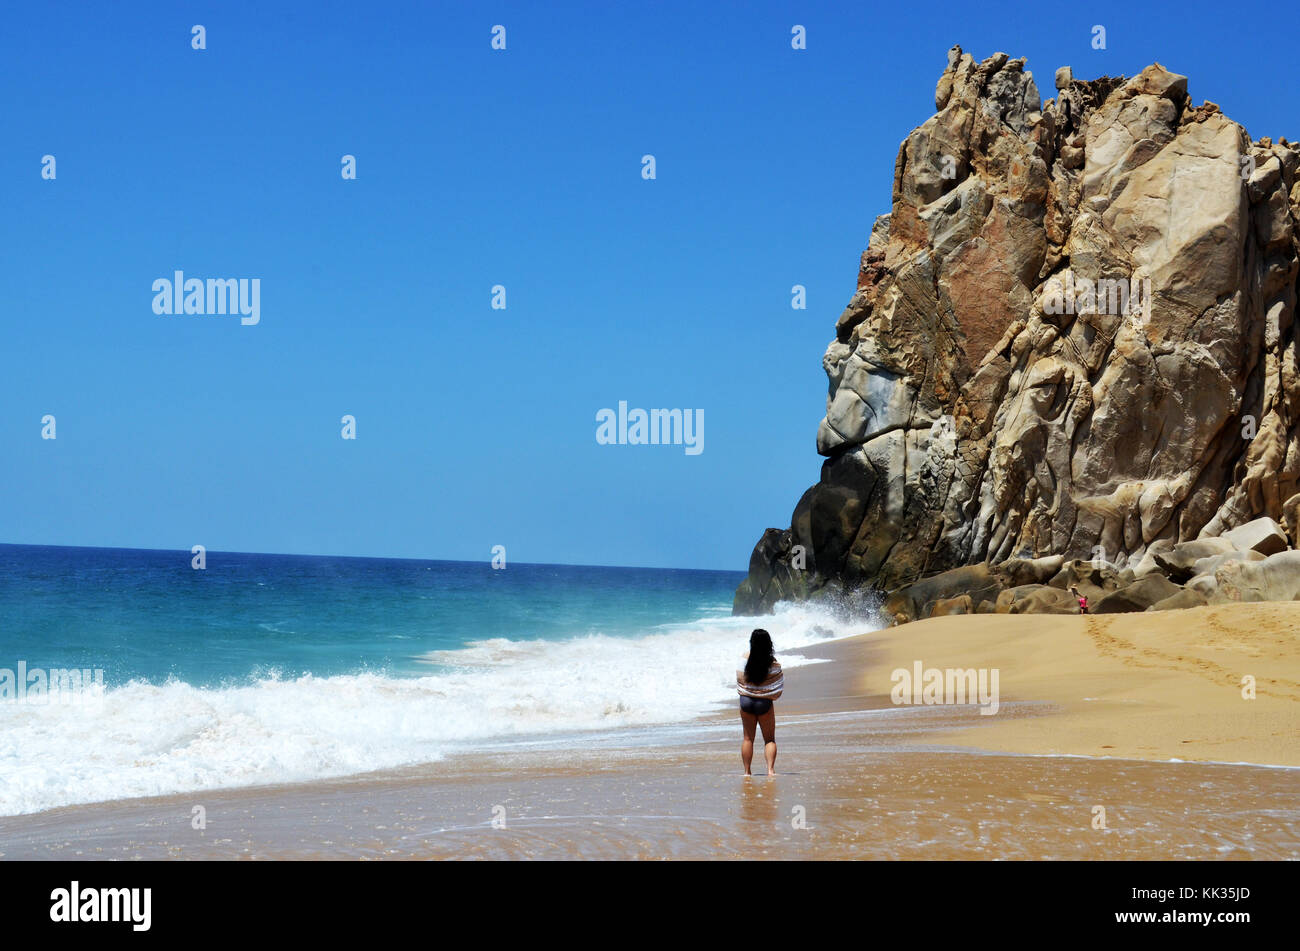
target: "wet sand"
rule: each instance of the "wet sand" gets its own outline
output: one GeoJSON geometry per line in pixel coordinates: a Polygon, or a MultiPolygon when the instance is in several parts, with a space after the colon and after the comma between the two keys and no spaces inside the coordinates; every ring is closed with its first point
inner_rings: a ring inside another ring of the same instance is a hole
{"type": "Polygon", "coordinates": [[[559,858],[1199,859],[1300,858],[1300,772],[1283,766],[1300,765],[1300,637],[1300,605],[1270,604],[1095,618],[979,616],[937,619],[834,642],[801,653],[833,661],[788,670],[786,695],[778,703],[779,776],[740,776],[738,721],[730,708],[669,731],[633,730],[506,746],[425,766],[334,781],[94,804],[0,819],[0,854],[4,859],[559,858]],[[920,661],[927,667],[999,668],[1000,710],[985,717],[973,706],[897,706],[890,701],[891,671],[920,661]],[[1242,675],[1257,678],[1257,700],[1241,699],[1242,675]],[[206,810],[206,829],[191,827],[195,805],[206,810]]]}

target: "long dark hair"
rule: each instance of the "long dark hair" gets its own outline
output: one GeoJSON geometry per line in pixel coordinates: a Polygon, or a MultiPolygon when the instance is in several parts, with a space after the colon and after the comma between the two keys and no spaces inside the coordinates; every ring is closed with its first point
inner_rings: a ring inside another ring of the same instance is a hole
{"type": "Polygon", "coordinates": [[[756,685],[761,684],[767,679],[774,656],[774,652],[771,638],[768,632],[762,629],[756,629],[751,634],[749,655],[744,670],[745,678],[748,683],[756,685]]]}

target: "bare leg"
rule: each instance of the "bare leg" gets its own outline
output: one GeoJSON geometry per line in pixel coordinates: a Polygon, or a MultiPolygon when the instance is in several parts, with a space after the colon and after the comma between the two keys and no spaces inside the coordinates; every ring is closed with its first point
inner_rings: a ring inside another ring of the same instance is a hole
{"type": "Polygon", "coordinates": [[[741,755],[744,768],[744,775],[751,776],[751,767],[755,734],[758,719],[755,715],[741,711],[743,737],[741,749],[741,755]]]}
{"type": "Polygon", "coordinates": [[[774,705],[767,713],[758,718],[758,722],[762,730],[765,745],[764,752],[769,776],[776,776],[775,765],[777,753],[777,745],[775,741],[775,710],[774,705]]]}

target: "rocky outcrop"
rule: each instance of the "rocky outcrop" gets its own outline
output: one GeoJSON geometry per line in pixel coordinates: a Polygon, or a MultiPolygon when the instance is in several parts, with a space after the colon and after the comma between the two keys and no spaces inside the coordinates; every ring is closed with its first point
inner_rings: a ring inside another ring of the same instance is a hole
{"type": "MultiPolygon", "coordinates": [[[[1252,139],[1212,103],[1192,104],[1186,78],[1153,64],[1135,77],[1076,80],[1068,68],[1056,72],[1056,97],[1044,103],[1025,61],[1000,53],[980,62],[954,48],[936,89],[936,113],[905,139],[896,160],[891,212],[874,223],[857,285],[822,361],[830,386],[816,449],[825,457],[819,481],[798,500],[789,528],[766,531],[734,600],[737,614],[768,611],[776,601],[842,592],[891,592],[951,569],[1049,556],[1108,564],[1135,582],[1185,542],[1222,536],[1263,515],[1279,525],[1224,544],[1274,558],[1295,541],[1300,510],[1300,363],[1294,321],[1300,241],[1300,149],[1284,140],[1252,139]]],[[[1243,591],[1282,590],[1286,584],[1235,561],[1243,591]]],[[[997,598],[980,586],[938,596],[970,595],[977,609],[997,598]]],[[[1171,583],[1191,582],[1196,562],[1225,548],[1186,559],[1171,583]]]]}
{"type": "Polygon", "coordinates": [[[1116,591],[1103,597],[1090,609],[1092,613],[1100,614],[1144,611],[1157,604],[1179,595],[1185,589],[1158,574],[1152,573],[1123,587],[1116,591]]]}
{"type": "Polygon", "coordinates": [[[1266,556],[1249,547],[1281,530],[1270,519],[1262,519],[1260,525],[1248,524],[1249,531],[1181,543],[1155,557],[1157,564],[1138,575],[1131,567],[1120,568],[1099,560],[1063,562],[1060,556],[1032,560],[1012,559],[996,565],[985,562],[942,571],[892,591],[880,606],[886,619],[895,624],[953,614],[984,613],[1021,614],[1080,614],[1075,591],[1086,599],[1092,614],[1171,610],[1237,601],[1300,600],[1300,551],[1289,549],[1266,556]]]}
{"type": "Polygon", "coordinates": [[[1293,600],[1300,598],[1300,551],[1291,550],[1278,553],[1257,562],[1237,561],[1222,566],[1214,572],[1214,583],[1207,594],[1210,602],[1239,601],[1293,600]]]}

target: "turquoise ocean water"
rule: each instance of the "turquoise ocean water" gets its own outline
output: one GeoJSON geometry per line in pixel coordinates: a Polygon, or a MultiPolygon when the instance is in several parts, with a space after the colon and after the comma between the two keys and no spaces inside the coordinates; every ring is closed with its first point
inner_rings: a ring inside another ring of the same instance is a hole
{"type": "Polygon", "coordinates": [[[204,570],[193,569],[189,552],[0,545],[0,816],[83,802],[338,776],[427,762],[510,739],[680,723],[732,700],[735,662],[755,624],[768,628],[782,652],[863,629],[806,606],[785,608],[764,619],[731,617],[731,598],[741,572],[510,564],[503,571],[478,563],[208,552],[204,570]],[[103,690],[76,686],[62,670],[84,671],[90,685],[102,678],[103,690]],[[33,690],[43,677],[60,689],[33,690]]]}

